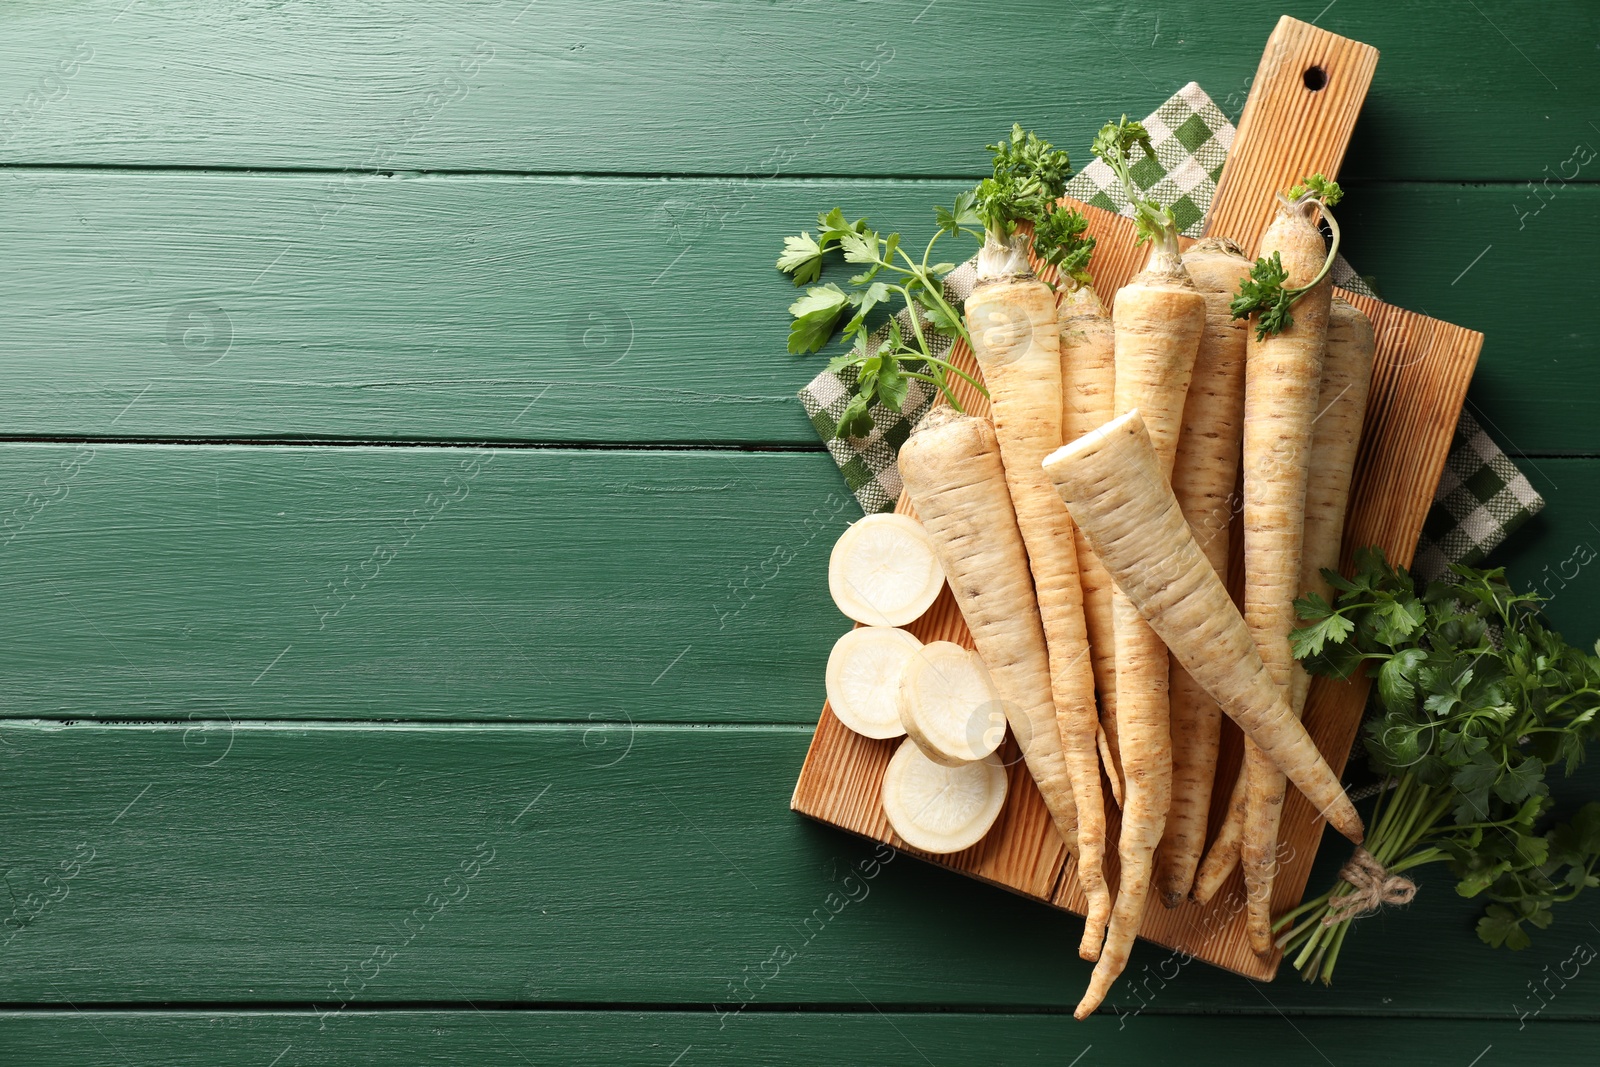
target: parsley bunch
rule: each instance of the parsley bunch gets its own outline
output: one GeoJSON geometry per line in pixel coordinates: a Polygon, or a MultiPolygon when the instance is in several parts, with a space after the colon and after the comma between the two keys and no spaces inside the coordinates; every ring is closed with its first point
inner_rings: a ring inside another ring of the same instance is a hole
{"type": "MultiPolygon", "coordinates": [[[[1365,847],[1391,874],[1434,863],[1447,863],[1462,897],[1482,897],[1489,903],[1477,926],[1478,937],[1492,946],[1522,949],[1532,940],[1526,926],[1543,929],[1553,920],[1552,907],[1600,884],[1600,803],[1585,804],[1568,823],[1545,825],[1552,804],[1545,779],[1548,768],[1559,765],[1569,775],[1584,758],[1586,745],[1600,729],[1600,658],[1566,644],[1539,613],[1537,594],[1513,592],[1500,569],[1482,570],[1453,565],[1453,580],[1430,583],[1420,595],[1406,570],[1391,566],[1377,548],[1358,551],[1352,578],[1322,572],[1339,593],[1333,605],[1314,594],[1295,602],[1304,624],[1290,635],[1294,653],[1313,674],[1348,677],[1364,664],[1375,670],[1374,713],[1364,728],[1365,748],[1383,783],[1365,847]]],[[[1331,906],[1352,888],[1344,883],[1277,920],[1275,927],[1305,977],[1329,979],[1351,920],[1322,923],[1331,906]]]]}
{"type": "Polygon", "coordinates": [[[971,194],[963,194],[952,209],[938,208],[941,227],[930,240],[920,261],[903,250],[899,233],[882,234],[868,227],[866,218],[849,221],[839,207],[818,216],[818,236],[806,232],[786,238],[776,265],[800,286],[819,281],[825,261],[836,253],[847,263],[865,268],[847,279],[847,289],[834,282],[812,286],[788,308],[792,319],[788,342],[790,353],[819,352],[840,330],[854,345],[829,363],[829,371],[857,368],[857,389],[840,420],[839,433],[863,437],[873,426],[868,406],[874,400],[900,411],[912,380],[926,381],[941,390],[958,412],[962,408],[948,386],[951,373],[968,381],[986,396],[982,384],[934,353],[929,334],[968,338],[961,314],[945,297],[942,279],[956,265],[929,262],[939,237],[965,231],[977,221],[971,194]],[[889,338],[874,344],[869,318],[874,310],[899,300],[908,312],[909,331],[903,331],[897,319],[889,318],[889,338]]]}
{"type": "Polygon", "coordinates": [[[1240,281],[1240,289],[1230,304],[1232,318],[1246,318],[1253,312],[1258,313],[1256,328],[1258,341],[1281,332],[1293,324],[1291,310],[1294,303],[1326,277],[1336,257],[1340,242],[1338,223],[1327,209],[1338,203],[1343,194],[1337,183],[1314,173],[1287,191],[1282,197],[1291,205],[1317,201],[1332,233],[1332,242],[1325,262],[1315,277],[1303,287],[1285,287],[1288,276],[1277,251],[1269,258],[1258,258],[1249,275],[1240,281]]]}

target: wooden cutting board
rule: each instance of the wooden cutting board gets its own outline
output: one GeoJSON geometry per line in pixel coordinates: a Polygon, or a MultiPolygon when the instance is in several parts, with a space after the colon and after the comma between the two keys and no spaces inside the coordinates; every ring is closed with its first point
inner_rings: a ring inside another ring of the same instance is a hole
{"type": "MultiPolygon", "coordinates": [[[[1372,317],[1377,338],[1374,378],[1345,534],[1345,557],[1357,546],[1380,545],[1396,563],[1410,563],[1440,475],[1482,342],[1481,334],[1341,290],[1339,294],[1372,317]]],[[[1273,209],[1274,194],[1308,173],[1337,174],[1376,65],[1377,50],[1284,16],[1269,39],[1211,208],[1207,234],[1231,237],[1252,255],[1273,209]]],[[[1086,905],[1072,865],[1010,738],[1004,748],[1011,788],[1001,817],[983,841],[962,853],[925,859],[1079,915],[1086,905]]],[[[916,855],[889,827],[879,800],[883,773],[899,741],[868,740],[844,728],[825,704],[790,804],[795,811],[916,855]]],[[[1244,893],[1238,872],[1209,905],[1166,909],[1153,899],[1140,936],[1248,977],[1269,980],[1275,976],[1282,954],[1261,960],[1250,951],[1244,933],[1244,893]]],[[[1316,678],[1307,703],[1305,725],[1334,769],[1342,772],[1356,736],[1367,697],[1367,682],[1316,678]]],[[[1290,790],[1281,828],[1282,865],[1274,887],[1273,913],[1290,909],[1301,899],[1322,834],[1322,822],[1300,794],[1290,790]]],[[[1097,244],[1092,271],[1106,302],[1142,265],[1146,249],[1135,246],[1133,223],[1124,217],[1080,204],[1097,244]]],[[[907,628],[924,641],[949,640],[973,647],[966,627],[947,588],[927,614],[907,628]]],[[[1238,761],[1238,731],[1232,730],[1218,771],[1225,776],[1238,761]]],[[[969,390],[961,401],[968,410],[986,414],[987,403],[969,390]]],[[[962,344],[951,357],[974,374],[978,369],[962,344]]],[[[1228,785],[1219,784],[1211,825],[1214,833],[1228,785]]],[[[1115,850],[1108,848],[1108,877],[1116,876],[1115,850]]],[[[903,496],[896,511],[911,511],[903,496]]],[[[1108,830],[1115,841],[1115,810],[1108,830]]]]}

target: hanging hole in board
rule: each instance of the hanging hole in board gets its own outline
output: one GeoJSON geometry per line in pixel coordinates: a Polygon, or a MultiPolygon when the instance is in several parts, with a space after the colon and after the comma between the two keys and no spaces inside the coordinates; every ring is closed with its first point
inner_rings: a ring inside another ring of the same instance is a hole
{"type": "Polygon", "coordinates": [[[1314,92],[1323,89],[1327,83],[1327,74],[1320,66],[1313,66],[1306,69],[1303,74],[1303,83],[1307,89],[1314,92]]]}

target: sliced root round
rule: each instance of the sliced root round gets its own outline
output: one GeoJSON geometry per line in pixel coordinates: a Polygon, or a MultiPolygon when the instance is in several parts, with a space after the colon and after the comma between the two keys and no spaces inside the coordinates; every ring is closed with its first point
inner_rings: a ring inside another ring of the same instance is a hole
{"type": "Polygon", "coordinates": [[[849,631],[839,638],[830,654],[826,669],[826,691],[833,713],[848,728],[869,738],[882,739],[904,736],[905,731],[900,720],[897,699],[901,676],[907,664],[922,647],[922,643],[907,631],[891,627],[866,626],[849,631]]]}
{"type": "Polygon", "coordinates": [[[829,589],[836,604],[843,613],[854,620],[870,626],[903,626],[924,614],[939,594],[945,580],[929,538],[919,522],[905,515],[883,513],[868,516],[849,527],[834,545],[829,564],[829,589]]]}
{"type": "Polygon", "coordinates": [[[959,852],[979,842],[992,827],[1003,806],[1007,791],[1007,775],[998,757],[992,754],[981,760],[954,767],[946,766],[929,759],[915,742],[907,738],[891,760],[885,774],[882,797],[884,810],[893,829],[911,847],[934,855],[959,852]]]}
{"type": "Polygon", "coordinates": [[[978,654],[950,641],[939,641],[926,644],[906,665],[898,693],[900,719],[905,731],[933,761],[952,766],[979,760],[996,751],[1005,736],[1006,720],[999,697],[987,669],[978,654]]]}

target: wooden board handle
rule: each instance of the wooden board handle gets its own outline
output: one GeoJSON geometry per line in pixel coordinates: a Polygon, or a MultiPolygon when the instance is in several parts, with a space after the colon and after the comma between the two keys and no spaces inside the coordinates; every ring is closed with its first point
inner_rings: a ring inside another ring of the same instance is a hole
{"type": "Polygon", "coordinates": [[[1371,46],[1345,38],[1284,15],[1271,35],[1257,71],[1207,219],[1206,234],[1233,238],[1252,257],[1275,208],[1275,194],[1313,172],[1336,178],[1374,73],[1379,51],[1371,46]]]}

